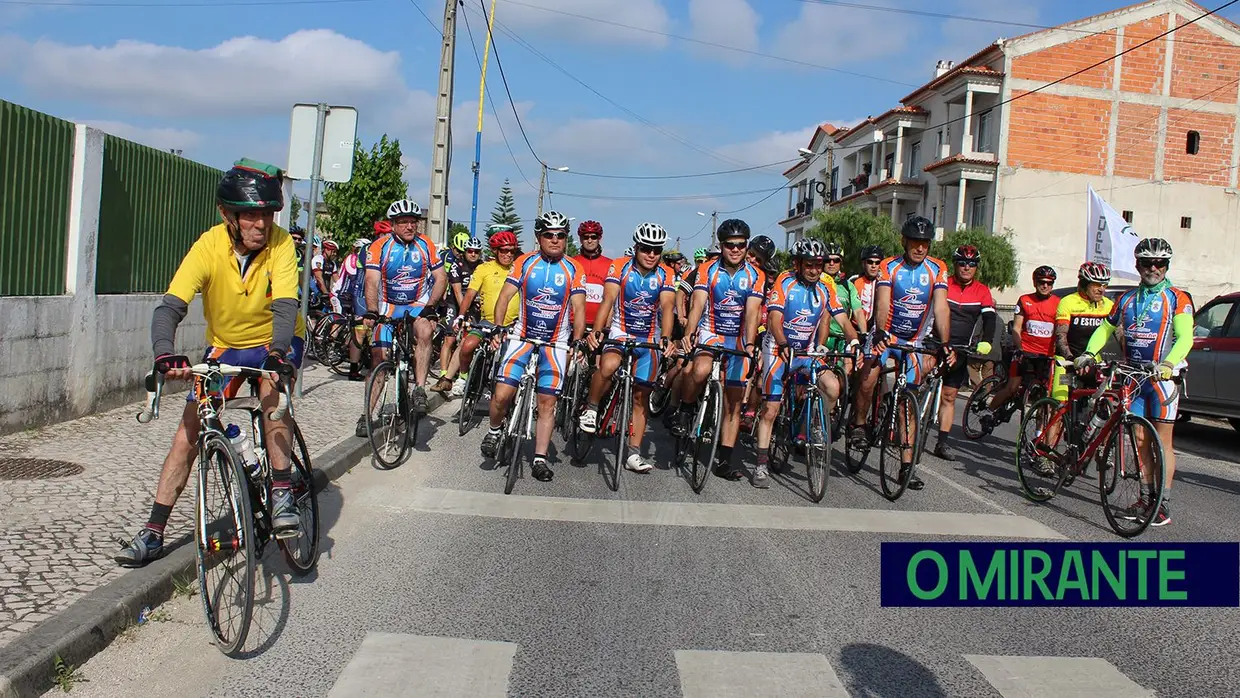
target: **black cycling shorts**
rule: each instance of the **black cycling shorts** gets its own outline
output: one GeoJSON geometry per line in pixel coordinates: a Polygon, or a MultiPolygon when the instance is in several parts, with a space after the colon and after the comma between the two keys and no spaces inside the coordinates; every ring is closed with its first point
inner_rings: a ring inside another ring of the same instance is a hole
{"type": "Polygon", "coordinates": [[[946,371],[943,376],[943,386],[959,389],[969,382],[969,361],[962,356],[958,355],[956,364],[946,371]]]}

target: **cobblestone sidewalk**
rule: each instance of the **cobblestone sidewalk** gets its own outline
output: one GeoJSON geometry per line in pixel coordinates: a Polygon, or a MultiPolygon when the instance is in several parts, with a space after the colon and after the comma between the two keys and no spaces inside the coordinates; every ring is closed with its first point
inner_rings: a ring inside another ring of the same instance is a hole
{"type": "MultiPolygon", "coordinates": [[[[127,573],[111,560],[121,538],[129,539],[147,518],[162,464],[179,419],[184,393],[164,397],[160,419],[144,426],[135,420],[140,403],[0,439],[0,459],[47,459],[66,463],[39,479],[7,479],[0,473],[0,646],[4,646],[40,622],[66,608],[84,594],[127,573]]],[[[306,367],[304,396],[295,402],[296,417],[313,459],[353,431],[362,400],[362,382],[349,382],[318,365],[306,367]]],[[[169,539],[188,534],[194,489],[192,479],[168,522],[169,539]]]]}

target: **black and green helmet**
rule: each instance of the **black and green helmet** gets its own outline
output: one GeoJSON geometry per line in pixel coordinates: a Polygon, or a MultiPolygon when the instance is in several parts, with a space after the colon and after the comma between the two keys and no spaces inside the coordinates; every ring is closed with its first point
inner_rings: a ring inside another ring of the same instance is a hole
{"type": "Polygon", "coordinates": [[[233,167],[222,178],[217,188],[217,203],[228,211],[235,212],[246,210],[271,211],[279,211],[284,207],[282,184],[282,172],[275,166],[243,158],[235,162],[233,167]]]}

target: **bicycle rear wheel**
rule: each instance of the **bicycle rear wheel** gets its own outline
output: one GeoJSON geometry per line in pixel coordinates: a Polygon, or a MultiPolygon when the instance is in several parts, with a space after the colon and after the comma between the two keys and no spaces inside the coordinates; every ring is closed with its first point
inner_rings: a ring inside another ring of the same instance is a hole
{"type": "Polygon", "coordinates": [[[846,374],[841,366],[837,365],[832,368],[839,386],[839,395],[835,404],[831,406],[830,415],[830,442],[837,442],[842,438],[845,427],[850,423],[852,414],[850,377],[846,374]]]}
{"type": "Polygon", "coordinates": [[[870,411],[871,418],[869,427],[873,432],[867,435],[865,426],[856,429],[851,425],[845,429],[845,464],[849,475],[855,475],[861,471],[867,460],[873,444],[879,442],[879,436],[890,412],[891,394],[882,394],[883,383],[881,377],[873,390],[870,411]]]}
{"type": "Polygon", "coordinates": [[[821,502],[825,495],[829,478],[831,458],[831,426],[823,408],[824,398],[814,392],[806,404],[806,433],[807,437],[806,454],[807,474],[811,499],[816,503],[821,502]]]}
{"type": "Polygon", "coordinates": [[[619,475],[628,456],[629,440],[629,435],[631,427],[632,403],[632,379],[627,377],[623,381],[623,388],[617,392],[619,403],[615,412],[614,426],[616,430],[617,446],[609,485],[612,491],[618,491],[619,475]]]}
{"type": "Polygon", "coordinates": [[[1004,378],[996,374],[984,379],[972,393],[967,401],[961,417],[963,434],[970,440],[976,440],[990,434],[993,430],[993,426],[988,428],[982,426],[980,422],[980,413],[988,408],[991,398],[1003,383],[1004,378]]]}
{"type": "MultiPolygon", "coordinates": [[[[383,469],[392,469],[402,462],[410,446],[410,429],[406,424],[406,417],[409,411],[406,386],[399,384],[395,366],[391,361],[383,361],[369,375],[365,384],[366,406],[369,412],[367,423],[367,434],[376,463],[383,469]]],[[[408,379],[400,375],[401,384],[408,379]]]]}
{"type": "Polygon", "coordinates": [[[505,429],[505,438],[509,442],[505,449],[509,462],[506,478],[504,493],[510,495],[521,473],[521,461],[527,416],[529,398],[523,385],[518,390],[517,397],[509,417],[509,422],[505,429]]]}
{"type": "Polygon", "coordinates": [[[226,439],[216,434],[206,436],[199,461],[195,519],[195,536],[198,578],[205,616],[219,651],[228,656],[235,656],[243,647],[252,619],[257,558],[252,505],[249,484],[239,460],[226,439]],[[218,500],[211,495],[218,486],[218,500]]]}
{"type": "MultiPolygon", "coordinates": [[[[595,436],[585,432],[579,427],[580,417],[585,408],[592,371],[583,367],[578,368],[578,379],[572,394],[571,408],[565,413],[566,446],[571,459],[579,463],[585,460],[589,455],[594,444],[595,436]]],[[[611,393],[600,403],[607,406],[611,401],[611,393]]],[[[603,422],[602,418],[596,418],[596,423],[600,428],[603,422]]]]}
{"type": "Polygon", "coordinates": [[[458,432],[462,437],[472,428],[476,413],[477,404],[483,391],[485,378],[484,374],[487,362],[486,351],[479,346],[471,358],[465,389],[461,397],[458,414],[458,432]]]}
{"type": "Polygon", "coordinates": [[[1098,463],[1099,483],[1102,505],[1108,522],[1118,535],[1128,538],[1138,536],[1146,530],[1157,514],[1162,502],[1165,473],[1165,466],[1161,441],[1153,424],[1142,416],[1127,414],[1111,432],[1106,461],[1098,463]]]}
{"type": "Polygon", "coordinates": [[[891,501],[896,501],[904,494],[911,479],[913,469],[911,465],[915,460],[910,461],[910,467],[903,467],[903,457],[905,452],[909,452],[910,457],[915,456],[920,430],[920,421],[917,396],[910,390],[905,388],[896,396],[880,437],[880,483],[884,496],[891,501]]]}
{"type": "Polygon", "coordinates": [[[713,463],[718,443],[721,424],[721,397],[719,383],[710,380],[706,386],[703,400],[701,401],[695,427],[691,434],[694,446],[692,456],[691,485],[694,492],[700,494],[703,489],[713,463]]]}
{"type": "Polygon", "coordinates": [[[667,378],[667,374],[672,364],[671,360],[665,358],[660,362],[658,377],[654,385],[649,392],[647,410],[648,416],[657,417],[661,416],[671,402],[672,392],[670,383],[667,378]]]}
{"type": "Polygon", "coordinates": [[[1017,442],[1017,472],[1022,491],[1029,500],[1036,502],[1046,502],[1055,495],[1063,479],[1061,475],[1064,469],[1071,467],[1065,417],[1068,409],[1052,398],[1044,398],[1027,407],[1026,414],[1020,425],[1017,442]]]}
{"type": "Polygon", "coordinates": [[[305,575],[316,565],[319,554],[319,513],[317,495],[309,453],[299,428],[294,421],[292,431],[294,444],[291,456],[293,494],[301,517],[301,522],[298,536],[294,538],[277,539],[286,559],[293,572],[299,576],[305,575]]]}

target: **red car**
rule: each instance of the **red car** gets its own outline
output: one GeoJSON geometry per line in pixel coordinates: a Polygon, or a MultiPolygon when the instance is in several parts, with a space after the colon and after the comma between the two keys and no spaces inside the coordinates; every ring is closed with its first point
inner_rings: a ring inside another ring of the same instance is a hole
{"type": "Polygon", "coordinates": [[[1193,348],[1189,355],[1184,394],[1180,402],[1181,415],[1195,414],[1227,419],[1236,430],[1240,432],[1240,291],[1213,298],[1196,312],[1193,348]]]}

